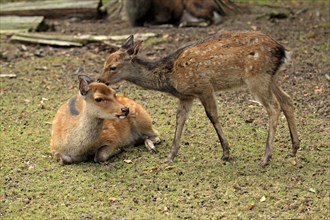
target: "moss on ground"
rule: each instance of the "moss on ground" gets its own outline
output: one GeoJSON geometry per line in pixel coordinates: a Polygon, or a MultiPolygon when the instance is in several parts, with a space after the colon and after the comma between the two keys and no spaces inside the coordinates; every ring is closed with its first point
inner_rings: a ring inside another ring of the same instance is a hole
{"type": "MultiPolygon", "coordinates": [[[[159,130],[163,141],[158,146],[159,154],[151,154],[143,147],[133,147],[103,163],[88,162],[61,167],[50,154],[49,145],[51,122],[59,106],[77,91],[77,73],[81,72],[96,77],[108,52],[104,48],[91,45],[77,49],[63,49],[29,45],[11,44],[6,37],[1,37],[0,73],[17,74],[16,78],[0,78],[0,126],[1,168],[0,219],[329,219],[329,153],[330,138],[328,88],[329,83],[325,77],[329,72],[328,28],[323,25],[330,22],[323,17],[327,7],[306,5],[308,10],[286,20],[270,21],[264,18],[254,21],[254,15],[243,14],[220,25],[224,30],[243,29],[254,24],[264,32],[271,32],[275,39],[280,39],[292,49],[294,61],[286,67],[287,77],[280,75],[283,86],[294,97],[298,130],[302,142],[296,158],[285,157],[290,151],[290,136],[284,117],[280,117],[271,164],[264,170],[257,165],[263,153],[267,132],[267,113],[257,104],[250,101],[252,97],[243,91],[229,91],[218,93],[218,107],[222,125],[231,147],[231,160],[226,163],[220,161],[222,151],[215,132],[208,120],[200,103],[195,102],[182,138],[180,151],[173,164],[163,163],[170,150],[175,127],[175,117],[177,100],[165,94],[145,90],[125,82],[115,86],[116,90],[143,105],[153,117],[155,128],[159,130]],[[313,31],[316,35],[309,38],[305,32],[313,31]],[[131,164],[125,163],[125,159],[133,160],[131,164]]],[[[203,29],[152,29],[169,36],[163,46],[166,53],[192,40],[218,32],[219,25],[203,29]]],[[[120,29],[105,22],[71,21],[70,25],[57,20],[59,28],[85,26],[88,30],[96,28],[102,33],[106,26],[121,33],[120,29]]],[[[291,1],[293,9],[305,9],[295,1],[291,1]]],[[[149,47],[148,51],[157,56],[162,53],[149,47]]],[[[141,32],[146,29],[130,29],[122,32],[141,32]]]]}
{"type": "Polygon", "coordinates": [[[62,63],[68,66],[77,64],[70,62],[69,57],[58,57],[50,63],[48,58],[41,58],[31,61],[22,60],[13,66],[1,65],[1,72],[15,73],[19,76],[14,79],[1,79],[1,186],[1,213],[2,219],[80,219],[114,218],[161,219],[169,218],[174,219],[192,218],[196,219],[237,218],[309,218],[313,219],[328,215],[329,198],[327,177],[329,173],[327,169],[329,150],[328,127],[317,133],[308,132],[315,127],[323,125],[323,121],[314,117],[305,118],[309,123],[303,126],[300,119],[299,130],[303,142],[297,158],[284,158],[290,150],[290,142],[285,120],[280,121],[272,163],[265,170],[257,166],[258,160],[263,151],[263,143],[267,135],[265,126],[266,114],[260,106],[248,102],[242,105],[249,110],[241,113],[239,100],[223,100],[218,104],[225,131],[232,147],[232,160],[226,164],[220,161],[221,149],[215,133],[200,104],[196,102],[189,118],[183,138],[179,155],[173,165],[162,163],[170,149],[175,123],[176,100],[164,94],[147,91],[126,83],[122,84],[120,91],[144,105],[153,116],[156,128],[161,132],[164,141],[158,146],[160,153],[151,155],[142,147],[131,148],[103,164],[89,162],[67,166],[60,166],[49,154],[50,123],[59,105],[77,91],[74,74],[69,75],[60,68],[53,68],[52,63],[62,63]],[[245,123],[245,117],[251,112],[257,112],[262,116],[251,123],[245,123]],[[131,159],[133,164],[125,164],[124,159],[131,159]],[[39,66],[43,66],[45,70],[35,70],[39,66]]]}

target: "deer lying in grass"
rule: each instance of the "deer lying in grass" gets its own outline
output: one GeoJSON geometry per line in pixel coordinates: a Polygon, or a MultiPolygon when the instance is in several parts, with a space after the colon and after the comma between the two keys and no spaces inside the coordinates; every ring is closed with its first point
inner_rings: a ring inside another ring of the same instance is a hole
{"type": "Polygon", "coordinates": [[[116,95],[114,90],[102,83],[93,82],[93,80],[86,76],[79,76],[79,85],[80,95],[72,96],[70,100],[62,105],[58,111],[52,123],[52,134],[50,147],[52,152],[55,156],[63,164],[69,164],[84,161],[94,155],[94,162],[101,162],[118,153],[126,146],[131,145],[140,144],[142,140],[150,151],[157,151],[153,144],[160,141],[158,132],[152,128],[152,119],[143,107],[128,98],[116,95]]]}
{"type": "Polygon", "coordinates": [[[286,58],[285,48],[273,39],[260,32],[232,32],[213,37],[181,48],[167,56],[155,61],[150,61],[137,57],[142,41],[134,42],[133,35],[129,37],[119,50],[111,54],[105,62],[103,72],[98,80],[110,84],[125,80],[146,88],[169,93],[180,100],[176,118],[176,129],[171,152],[168,156],[168,161],[172,161],[178,152],[180,139],[183,128],[194,99],[198,98],[204,107],[207,115],[215,128],[223,150],[222,160],[228,160],[230,155],[228,142],[221,128],[218,117],[215,91],[245,86],[252,94],[265,108],[269,116],[269,128],[265,151],[259,165],[266,166],[269,162],[272,154],[270,149],[273,145],[279,114],[282,109],[287,120],[292,140],[292,151],[290,155],[294,156],[299,148],[299,141],[295,122],[293,101],[277,84],[275,75],[279,68],[286,58]]]}

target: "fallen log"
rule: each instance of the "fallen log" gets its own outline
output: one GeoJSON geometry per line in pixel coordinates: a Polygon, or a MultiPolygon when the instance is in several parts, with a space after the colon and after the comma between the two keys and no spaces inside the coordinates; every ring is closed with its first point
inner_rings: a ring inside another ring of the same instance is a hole
{"type": "Polygon", "coordinates": [[[101,12],[100,8],[102,5],[102,0],[79,0],[81,1],[73,0],[47,0],[45,1],[17,2],[9,3],[5,4],[1,4],[0,11],[0,15],[8,15],[31,16],[43,16],[47,18],[61,18],[74,17],[93,18],[98,17],[104,14],[104,12],[101,12]]]}
{"type": "MultiPolygon", "coordinates": [[[[40,33],[17,33],[10,38],[11,41],[17,41],[29,43],[44,44],[56,46],[76,46],[80,47],[88,43],[97,42],[114,41],[118,41],[127,39],[130,35],[108,35],[110,36],[102,35],[60,35],[40,33]]],[[[154,33],[143,33],[139,34],[135,34],[138,39],[144,40],[148,38],[158,36],[154,33]]]]}
{"type": "Polygon", "coordinates": [[[43,16],[26,16],[22,17],[18,16],[0,16],[0,34],[12,34],[20,32],[39,31],[45,29],[47,25],[45,24],[43,16]]]}
{"type": "Polygon", "coordinates": [[[11,37],[10,40],[11,41],[18,41],[28,43],[43,44],[55,46],[60,46],[67,47],[76,46],[80,47],[84,45],[83,44],[76,42],[60,39],[54,36],[52,37],[54,38],[47,37],[49,36],[45,37],[40,36],[38,37],[31,35],[25,35],[21,33],[20,34],[16,34],[11,37]]]}

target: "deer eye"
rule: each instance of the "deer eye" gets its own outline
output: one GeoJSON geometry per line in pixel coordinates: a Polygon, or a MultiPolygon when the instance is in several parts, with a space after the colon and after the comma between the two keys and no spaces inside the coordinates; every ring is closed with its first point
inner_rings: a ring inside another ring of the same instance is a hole
{"type": "Polygon", "coordinates": [[[111,68],[110,66],[110,71],[115,71],[117,67],[116,66],[112,66],[111,68]]]}
{"type": "Polygon", "coordinates": [[[96,98],[95,101],[98,102],[102,102],[104,100],[101,98],[96,98]]]}

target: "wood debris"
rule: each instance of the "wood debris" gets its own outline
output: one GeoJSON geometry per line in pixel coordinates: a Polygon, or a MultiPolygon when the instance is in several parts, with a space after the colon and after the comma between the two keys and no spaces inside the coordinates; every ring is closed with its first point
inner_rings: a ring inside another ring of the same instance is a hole
{"type": "Polygon", "coordinates": [[[30,16],[43,16],[47,18],[61,18],[74,17],[93,18],[98,17],[104,14],[106,12],[101,12],[100,8],[102,5],[102,0],[79,0],[81,1],[73,0],[47,0],[42,2],[38,1],[14,2],[1,4],[0,11],[0,15],[7,15],[30,16]]]}

